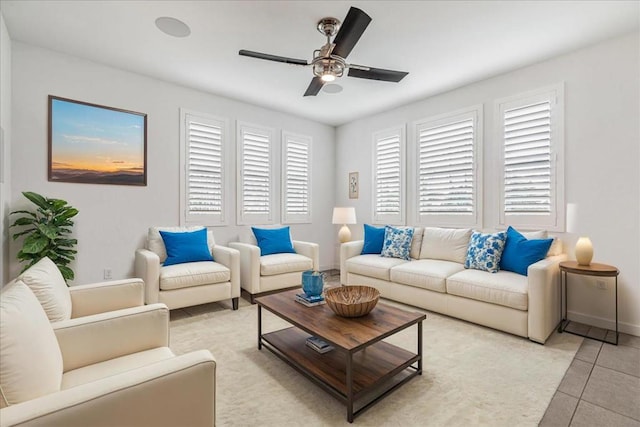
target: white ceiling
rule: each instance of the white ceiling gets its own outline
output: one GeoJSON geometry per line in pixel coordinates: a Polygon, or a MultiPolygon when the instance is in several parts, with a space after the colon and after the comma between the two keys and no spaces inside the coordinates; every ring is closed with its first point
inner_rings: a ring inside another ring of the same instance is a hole
{"type": "Polygon", "coordinates": [[[1,0],[1,10],[13,40],[40,46],[215,94],[290,113],[332,125],[337,125],[524,66],[613,37],[639,30],[640,1],[269,1],[25,1],[1,0]],[[358,7],[372,17],[372,22],[347,59],[352,63],[411,72],[400,84],[344,77],[335,81],[345,89],[336,95],[321,91],[317,97],[302,97],[313,75],[310,68],[238,56],[238,50],[244,49],[308,60],[325,41],[316,28],[317,21],[327,15],[343,20],[350,6],[358,7]],[[162,15],[177,18],[190,25],[191,35],[186,38],[174,38],[160,32],[153,22],[162,15]]]}

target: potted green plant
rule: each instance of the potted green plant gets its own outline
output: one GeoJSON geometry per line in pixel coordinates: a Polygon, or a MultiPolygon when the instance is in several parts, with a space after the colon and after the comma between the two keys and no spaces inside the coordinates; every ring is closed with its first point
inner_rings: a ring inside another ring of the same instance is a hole
{"type": "Polygon", "coordinates": [[[66,281],[74,280],[74,271],[67,266],[71,261],[75,259],[77,240],[69,237],[74,223],[71,219],[78,214],[78,210],[68,205],[65,200],[57,199],[50,199],[33,192],[23,192],[22,194],[37,207],[36,211],[20,210],[14,211],[9,214],[22,214],[26,215],[18,218],[10,227],[27,227],[12,235],[14,240],[21,236],[25,236],[22,248],[16,256],[22,262],[28,262],[23,271],[45,257],[50,258],[58,267],[66,281]]]}

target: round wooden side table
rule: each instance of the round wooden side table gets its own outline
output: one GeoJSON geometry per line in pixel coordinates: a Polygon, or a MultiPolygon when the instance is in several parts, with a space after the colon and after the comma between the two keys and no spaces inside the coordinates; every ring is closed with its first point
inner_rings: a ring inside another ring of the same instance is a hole
{"type": "Polygon", "coordinates": [[[560,300],[560,323],[558,327],[558,333],[566,332],[611,344],[618,345],[618,339],[619,335],[618,326],[618,308],[617,291],[619,270],[614,266],[597,263],[592,263],[589,265],[581,265],[574,261],[564,261],[559,264],[561,275],[560,300]],[[615,278],[615,342],[606,341],[606,335],[601,339],[565,329],[571,322],[567,317],[567,303],[568,299],[567,276],[568,273],[577,275],[603,277],[611,277],[615,278]]]}

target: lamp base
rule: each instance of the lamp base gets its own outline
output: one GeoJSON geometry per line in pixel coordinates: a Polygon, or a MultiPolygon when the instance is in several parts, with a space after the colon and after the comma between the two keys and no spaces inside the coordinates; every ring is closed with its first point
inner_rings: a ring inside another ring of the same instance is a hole
{"type": "Polygon", "coordinates": [[[345,225],[347,224],[343,225],[339,231],[338,235],[339,239],[340,242],[343,243],[347,242],[351,240],[351,234],[350,229],[345,225]]]}
{"type": "Polygon", "coordinates": [[[577,242],[575,248],[575,257],[579,265],[589,266],[593,257],[593,247],[591,242],[588,237],[580,237],[577,242]]]}

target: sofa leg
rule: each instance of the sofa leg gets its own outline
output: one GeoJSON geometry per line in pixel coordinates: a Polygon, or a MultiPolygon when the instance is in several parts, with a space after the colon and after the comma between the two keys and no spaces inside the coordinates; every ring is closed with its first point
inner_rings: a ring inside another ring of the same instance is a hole
{"type": "Polygon", "coordinates": [[[239,298],[237,297],[233,298],[232,299],[232,306],[233,310],[237,310],[238,308],[239,302],[239,298]]]}

